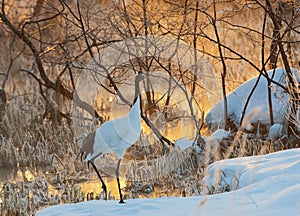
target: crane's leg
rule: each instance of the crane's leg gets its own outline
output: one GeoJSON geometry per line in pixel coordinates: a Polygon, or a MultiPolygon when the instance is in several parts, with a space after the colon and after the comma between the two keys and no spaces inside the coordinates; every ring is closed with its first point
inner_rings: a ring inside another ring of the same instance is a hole
{"type": "Polygon", "coordinates": [[[121,159],[119,159],[118,162],[116,170],[116,175],[118,186],[119,191],[120,199],[119,203],[125,203],[123,199],[123,198],[120,186],[119,175],[119,170],[121,159]]]}
{"type": "Polygon", "coordinates": [[[104,192],[104,199],[107,200],[107,188],[103,180],[100,175],[100,174],[97,169],[93,162],[89,161],[87,162],[90,163],[94,169],[98,176],[102,184],[102,188],[104,192]]]}

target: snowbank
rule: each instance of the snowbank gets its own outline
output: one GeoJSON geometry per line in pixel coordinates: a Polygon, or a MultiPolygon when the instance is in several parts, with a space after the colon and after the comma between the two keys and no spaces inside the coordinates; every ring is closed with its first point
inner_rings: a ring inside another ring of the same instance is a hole
{"type": "Polygon", "coordinates": [[[251,215],[264,216],[300,215],[300,149],[294,149],[261,156],[256,156],[219,161],[212,164],[208,167],[206,177],[203,179],[203,183],[210,187],[218,188],[224,186],[224,181],[226,184],[235,183],[235,190],[230,192],[213,195],[207,195],[183,198],[181,197],[170,197],[147,199],[134,199],[126,200],[126,204],[119,204],[118,201],[92,201],[75,204],[66,204],[47,208],[39,212],[37,216],[82,215],[120,215],[124,216],[135,215],[170,215],[174,216],[181,215],[205,215],[209,216],[214,215],[249,216],[251,215]],[[223,174],[224,178],[220,178],[223,174]]]}
{"type": "MultiPolygon", "coordinates": [[[[251,117],[250,123],[254,123],[258,121],[266,125],[270,125],[269,113],[268,104],[268,92],[267,88],[268,84],[267,79],[263,76],[261,76],[251,98],[246,110],[245,115],[246,117],[252,110],[257,109],[254,116],[251,117]]],[[[236,89],[227,96],[228,106],[228,115],[237,127],[239,127],[240,123],[241,114],[247,99],[250,93],[256,82],[258,77],[256,77],[243,84],[236,89]]],[[[271,85],[271,89],[272,100],[274,112],[274,117],[275,123],[281,123],[284,121],[284,117],[286,109],[286,104],[289,98],[289,95],[283,91],[284,90],[277,85],[273,83],[271,85]]],[[[206,116],[206,122],[208,127],[213,131],[224,126],[223,112],[223,100],[214,106],[206,116]]],[[[287,75],[285,69],[279,68],[275,70],[268,71],[268,75],[273,80],[285,86],[287,82],[287,75]]],[[[300,79],[296,69],[292,69],[295,79],[300,83],[300,79]]]]}

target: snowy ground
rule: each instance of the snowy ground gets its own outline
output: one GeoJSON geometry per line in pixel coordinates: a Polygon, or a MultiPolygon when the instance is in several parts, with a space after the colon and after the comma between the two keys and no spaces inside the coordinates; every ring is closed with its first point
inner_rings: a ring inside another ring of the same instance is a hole
{"type": "Polygon", "coordinates": [[[131,215],[170,215],[174,216],[181,215],[232,215],[236,216],[243,215],[269,216],[286,215],[300,215],[300,149],[293,149],[279,152],[267,155],[233,159],[221,161],[212,164],[208,167],[206,176],[202,181],[209,187],[221,190],[224,187],[230,186],[235,191],[213,195],[207,195],[183,198],[181,197],[170,197],[147,199],[138,199],[126,200],[126,204],[119,204],[118,201],[92,201],[75,204],[66,204],[47,208],[39,212],[37,216],[78,215],[120,215],[124,216],[131,215]]]}

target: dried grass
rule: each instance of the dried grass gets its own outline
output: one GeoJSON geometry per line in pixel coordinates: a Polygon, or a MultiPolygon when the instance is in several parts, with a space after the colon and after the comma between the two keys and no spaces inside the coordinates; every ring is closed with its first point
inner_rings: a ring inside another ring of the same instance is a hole
{"type": "MultiPolygon", "coordinates": [[[[80,182],[85,182],[92,179],[96,179],[95,175],[90,174],[94,172],[88,169],[86,164],[77,158],[79,146],[74,140],[73,130],[66,124],[58,125],[47,120],[41,120],[44,108],[41,98],[31,95],[23,95],[9,101],[5,118],[0,124],[1,135],[0,140],[0,167],[47,167],[47,174],[43,178],[39,177],[32,181],[14,182],[5,182],[0,194],[2,215],[13,215],[17,214],[26,215],[36,212],[40,208],[58,203],[73,202],[100,198],[102,194],[95,194],[94,192],[80,191],[80,182]],[[56,194],[48,193],[50,186],[59,189],[56,194]]],[[[186,196],[201,195],[205,189],[210,194],[221,193],[238,187],[230,182],[219,188],[208,187],[201,182],[206,167],[211,163],[220,159],[264,154],[296,146],[285,140],[279,140],[274,143],[262,137],[242,132],[236,139],[236,144],[232,146],[233,141],[236,134],[232,133],[229,137],[220,142],[213,148],[207,144],[202,152],[197,153],[193,147],[180,152],[176,147],[166,152],[159,142],[150,144],[145,135],[141,140],[129,149],[121,166],[122,173],[126,179],[125,198],[171,196],[186,196]]],[[[116,165],[114,155],[101,158],[98,163],[105,164],[104,170],[112,170],[107,174],[113,176],[116,165]]],[[[203,143],[195,143],[198,148],[203,143]]]]}

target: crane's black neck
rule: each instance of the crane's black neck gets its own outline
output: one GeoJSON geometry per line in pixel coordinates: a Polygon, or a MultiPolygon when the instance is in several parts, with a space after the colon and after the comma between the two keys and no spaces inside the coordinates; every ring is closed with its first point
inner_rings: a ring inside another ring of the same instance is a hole
{"type": "Polygon", "coordinates": [[[135,103],[140,96],[140,92],[139,83],[141,81],[136,78],[135,81],[135,92],[133,104],[135,104],[135,103]]]}

